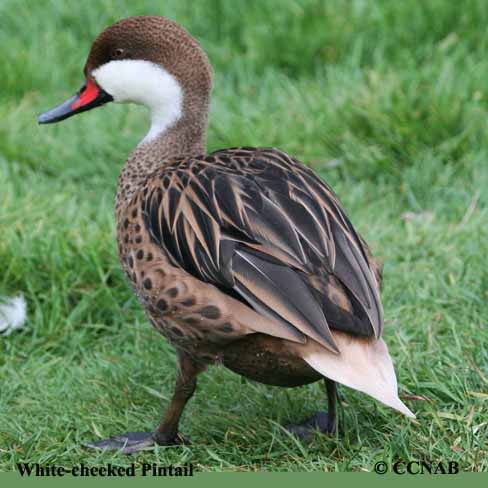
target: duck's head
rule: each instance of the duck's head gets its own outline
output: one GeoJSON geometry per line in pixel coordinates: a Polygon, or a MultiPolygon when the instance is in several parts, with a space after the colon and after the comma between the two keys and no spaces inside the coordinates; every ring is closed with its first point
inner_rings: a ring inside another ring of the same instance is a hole
{"type": "Polygon", "coordinates": [[[84,68],[85,82],[78,93],[60,105],[38,116],[38,123],[44,124],[57,122],[112,101],[118,103],[133,103],[145,105],[150,109],[152,125],[146,139],[151,139],[173,125],[185,115],[191,114],[193,118],[206,118],[211,87],[211,70],[206,55],[195,40],[180,26],[166,18],[157,16],[143,16],[126,18],[110,26],[97,37],[93,44],[84,68]]]}

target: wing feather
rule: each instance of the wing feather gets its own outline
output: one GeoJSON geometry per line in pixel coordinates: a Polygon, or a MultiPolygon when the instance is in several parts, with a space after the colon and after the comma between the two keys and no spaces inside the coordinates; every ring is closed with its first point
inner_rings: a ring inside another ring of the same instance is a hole
{"type": "Polygon", "coordinates": [[[256,300],[265,304],[273,310],[281,319],[291,324],[307,336],[315,340],[334,352],[338,352],[322,309],[319,303],[311,293],[310,290],[297,273],[291,268],[269,262],[238,248],[233,259],[233,270],[236,283],[234,288],[237,292],[241,292],[241,285],[254,296],[256,300]]]}
{"type": "Polygon", "coordinates": [[[154,241],[163,247],[175,263],[204,282],[209,282],[232,295],[237,294],[255,310],[279,323],[288,336],[292,330],[311,338],[334,352],[339,352],[329,329],[334,328],[355,335],[381,337],[383,319],[376,265],[372,265],[369,250],[355,231],[332,190],[308,168],[279,151],[271,149],[230,149],[213,153],[212,163],[196,158],[165,167],[148,182],[149,192],[142,202],[146,224],[154,241]],[[163,191],[161,182],[168,181],[163,191]]]}

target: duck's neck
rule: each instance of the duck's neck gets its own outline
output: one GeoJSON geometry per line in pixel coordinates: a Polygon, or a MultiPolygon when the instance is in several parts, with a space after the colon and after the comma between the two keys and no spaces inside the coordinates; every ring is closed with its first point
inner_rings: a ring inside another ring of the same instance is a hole
{"type": "Polygon", "coordinates": [[[201,155],[205,152],[208,104],[204,104],[198,112],[193,105],[193,112],[187,112],[191,116],[183,116],[166,129],[163,124],[161,132],[157,132],[159,121],[154,119],[154,113],[151,114],[152,124],[149,133],[133,151],[126,162],[119,177],[116,198],[116,213],[119,214],[127,205],[136,191],[140,188],[145,178],[158,168],[170,161],[177,158],[201,155]]]}

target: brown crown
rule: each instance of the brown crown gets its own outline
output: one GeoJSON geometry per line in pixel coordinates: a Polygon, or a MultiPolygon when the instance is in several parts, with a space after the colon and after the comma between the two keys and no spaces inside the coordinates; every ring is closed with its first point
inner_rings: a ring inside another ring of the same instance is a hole
{"type": "Polygon", "coordinates": [[[171,20],[160,16],[139,16],[124,19],[117,22],[103,31],[96,39],[93,44],[84,69],[86,76],[98,67],[110,61],[128,59],[137,59],[150,61],[160,65],[179,80],[185,90],[208,93],[211,87],[211,69],[206,54],[195,39],[188,32],[171,20]]]}

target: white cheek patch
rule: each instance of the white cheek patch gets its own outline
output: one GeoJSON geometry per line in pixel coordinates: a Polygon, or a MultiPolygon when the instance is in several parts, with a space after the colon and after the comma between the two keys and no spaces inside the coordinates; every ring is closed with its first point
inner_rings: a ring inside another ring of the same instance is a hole
{"type": "Polygon", "coordinates": [[[109,62],[92,71],[92,75],[101,88],[113,97],[115,103],[134,103],[147,106],[151,113],[151,127],[148,133],[142,141],[142,143],[152,140],[172,126],[182,116],[183,92],[181,86],[175,78],[162,67],[149,61],[141,60],[118,60],[109,62]]]}

